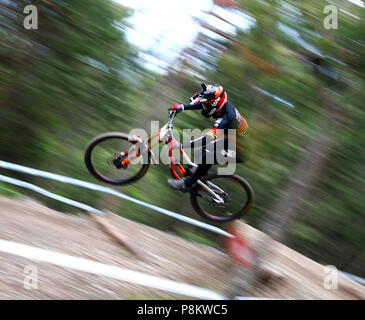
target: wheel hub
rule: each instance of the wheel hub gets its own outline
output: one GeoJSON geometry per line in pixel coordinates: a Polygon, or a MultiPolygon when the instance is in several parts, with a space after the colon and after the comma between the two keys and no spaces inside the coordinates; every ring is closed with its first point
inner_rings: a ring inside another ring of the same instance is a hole
{"type": "Polygon", "coordinates": [[[114,164],[117,169],[122,169],[120,168],[126,169],[128,166],[128,161],[126,161],[127,155],[124,151],[116,156],[115,157],[113,161],[114,164]]]}

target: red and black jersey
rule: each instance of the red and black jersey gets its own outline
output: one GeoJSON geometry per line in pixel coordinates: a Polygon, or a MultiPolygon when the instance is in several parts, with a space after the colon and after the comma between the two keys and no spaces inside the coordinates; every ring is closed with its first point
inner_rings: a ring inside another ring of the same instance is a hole
{"type": "MultiPolygon", "coordinates": [[[[199,138],[191,142],[192,148],[195,141],[203,139],[203,145],[212,141],[224,135],[228,135],[229,129],[234,129],[238,135],[245,135],[248,128],[248,125],[245,119],[234,106],[233,104],[228,101],[227,102],[218,115],[213,115],[213,118],[216,120],[213,126],[204,137],[199,138]]],[[[203,109],[202,103],[196,104],[188,104],[184,105],[184,110],[199,110],[203,109]]]]}

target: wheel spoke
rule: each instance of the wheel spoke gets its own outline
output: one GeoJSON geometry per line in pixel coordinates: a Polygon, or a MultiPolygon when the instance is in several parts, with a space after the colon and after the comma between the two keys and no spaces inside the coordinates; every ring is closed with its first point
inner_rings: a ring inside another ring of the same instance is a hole
{"type": "Polygon", "coordinates": [[[103,181],[114,184],[121,184],[131,182],[140,176],[144,172],[146,171],[146,165],[143,160],[138,147],[136,148],[134,142],[128,140],[127,136],[114,134],[109,136],[102,135],[99,140],[97,136],[89,145],[85,153],[85,162],[89,170],[94,176],[103,181]]]}

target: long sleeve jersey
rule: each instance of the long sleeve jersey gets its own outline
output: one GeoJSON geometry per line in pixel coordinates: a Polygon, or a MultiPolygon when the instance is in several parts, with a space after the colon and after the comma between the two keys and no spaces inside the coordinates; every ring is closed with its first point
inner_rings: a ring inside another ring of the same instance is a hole
{"type": "MultiPolygon", "coordinates": [[[[218,115],[214,115],[215,122],[212,128],[208,132],[205,136],[200,137],[192,141],[183,143],[183,147],[189,147],[194,148],[194,144],[195,145],[203,146],[219,138],[224,135],[228,135],[228,129],[235,129],[238,135],[245,135],[248,128],[248,125],[245,119],[234,106],[233,104],[228,101],[222,109],[218,115]]],[[[203,105],[200,103],[195,104],[184,104],[184,110],[199,110],[203,109],[203,105]]]]}

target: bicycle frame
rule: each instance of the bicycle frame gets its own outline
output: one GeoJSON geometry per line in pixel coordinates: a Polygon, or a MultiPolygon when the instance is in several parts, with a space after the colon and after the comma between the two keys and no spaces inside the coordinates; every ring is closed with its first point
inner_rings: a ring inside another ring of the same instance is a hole
{"type": "MultiPolygon", "coordinates": [[[[173,121],[175,117],[176,113],[172,111],[169,115],[169,120],[158,132],[158,142],[162,142],[166,136],[165,144],[167,144],[174,139],[173,134],[173,121]]],[[[180,177],[176,171],[175,166],[175,158],[173,155],[173,151],[172,146],[168,145],[169,146],[168,151],[168,155],[170,164],[170,168],[171,172],[175,179],[180,179],[180,177]]],[[[180,147],[179,152],[183,157],[185,163],[193,167],[197,167],[197,164],[191,161],[191,160],[183,149],[184,148],[180,147]]],[[[183,166],[179,163],[177,163],[176,166],[180,173],[184,175],[187,173],[183,166]]]]}
{"type": "MultiPolygon", "coordinates": [[[[136,141],[143,144],[143,152],[146,152],[148,149],[153,165],[158,163],[152,149],[156,145],[164,141],[168,146],[168,154],[170,166],[170,170],[174,178],[178,180],[181,179],[175,168],[175,158],[173,155],[173,148],[169,143],[174,139],[173,134],[173,121],[176,115],[176,111],[170,111],[169,115],[169,119],[167,123],[156,132],[148,137],[147,141],[143,141],[140,137],[134,136],[130,137],[132,141],[136,141]],[[152,143],[153,138],[157,138],[157,142],[152,143]]],[[[215,193],[213,189],[219,192],[224,192],[224,191],[212,183],[208,181],[209,186],[201,181],[202,180],[197,180],[197,183],[211,194],[213,195],[214,199],[211,199],[218,204],[224,204],[224,200],[219,195],[215,193]]],[[[185,163],[193,167],[197,167],[198,165],[191,161],[191,160],[181,146],[178,151],[183,157],[185,163]]],[[[176,167],[182,175],[186,175],[186,170],[180,163],[176,163],[176,167]]],[[[130,151],[137,148],[135,144],[130,147],[129,152],[122,152],[127,155],[131,152],[130,151]]],[[[138,150],[134,156],[137,157],[141,154],[138,150]]],[[[131,159],[129,156],[126,163],[130,163],[131,159]]]]}

